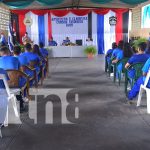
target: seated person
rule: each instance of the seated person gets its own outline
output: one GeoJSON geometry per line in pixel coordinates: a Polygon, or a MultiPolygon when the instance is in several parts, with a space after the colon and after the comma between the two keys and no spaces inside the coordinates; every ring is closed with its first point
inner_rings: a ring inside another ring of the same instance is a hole
{"type": "MultiPolygon", "coordinates": [[[[27,43],[25,46],[25,52],[21,54],[24,56],[26,56],[26,57],[28,60],[29,65],[32,61],[36,62],[36,65],[33,67],[36,69],[36,73],[39,74],[40,69],[39,64],[40,64],[40,60],[39,56],[36,55],[38,54],[33,53],[33,51],[30,43],[27,43]]],[[[39,77],[38,78],[39,80],[39,77]]]]}
{"type": "Polygon", "coordinates": [[[27,57],[23,55],[21,55],[21,50],[20,46],[15,46],[13,51],[14,57],[18,58],[19,61],[21,66],[28,66],[29,64],[27,57]]]}
{"type": "MultiPolygon", "coordinates": [[[[131,90],[129,91],[128,95],[128,99],[131,100],[132,100],[138,95],[140,88],[141,85],[144,84],[146,77],[147,74],[150,68],[150,57],[146,62],[142,70],[143,72],[143,76],[138,79],[131,90]]],[[[149,89],[150,87],[150,78],[147,86],[149,89]]]]}
{"type": "Polygon", "coordinates": [[[111,58],[111,56],[115,48],[116,50],[117,46],[116,42],[113,42],[112,44],[112,48],[107,51],[106,56],[107,62],[109,65],[111,58]]]}
{"type": "Polygon", "coordinates": [[[86,46],[92,46],[93,44],[93,40],[91,38],[87,38],[86,41],[86,46]]]}
{"type": "Polygon", "coordinates": [[[69,45],[71,43],[69,37],[66,37],[65,41],[64,39],[62,45],[69,45]]]}
{"type": "Polygon", "coordinates": [[[40,46],[40,51],[43,57],[47,57],[48,55],[48,51],[44,48],[44,44],[41,42],[40,41],[39,48],[40,46]]]}
{"type": "MultiPolygon", "coordinates": [[[[118,45],[118,49],[117,47],[113,52],[112,55],[113,61],[112,59],[112,64],[116,64],[119,60],[123,59],[124,56],[123,49],[124,42],[122,41],[120,41],[118,45]]],[[[116,71],[117,74],[116,74],[118,78],[118,73],[121,71],[122,71],[122,63],[119,63],[117,67],[117,73],[116,71]]]]}
{"type": "MultiPolygon", "coordinates": [[[[20,69],[20,65],[19,61],[16,57],[12,56],[10,56],[10,52],[8,48],[9,47],[1,47],[0,50],[0,57],[1,55],[0,60],[0,68],[4,69],[5,70],[11,69],[15,70],[19,70],[20,69]]],[[[23,87],[26,83],[26,79],[22,77],[19,79],[19,88],[23,87]]],[[[20,107],[22,108],[24,107],[23,103],[23,99],[22,98],[19,98],[20,102],[20,107]]],[[[20,97],[20,95],[18,96],[20,97]]]]}
{"type": "MultiPolygon", "coordinates": [[[[21,54],[21,50],[20,46],[15,46],[13,51],[14,55],[14,57],[18,58],[18,59],[20,63],[20,67],[24,66],[28,66],[29,64],[27,57],[21,54]]],[[[34,76],[34,72],[30,70],[25,70],[25,72],[28,76],[32,78],[34,76]]]]}
{"type": "MultiPolygon", "coordinates": [[[[134,55],[130,58],[125,66],[126,69],[131,65],[138,63],[145,63],[148,59],[150,56],[144,53],[145,52],[146,44],[147,43],[143,42],[139,44],[138,47],[138,53],[134,55]]],[[[135,70],[134,69],[130,69],[128,72],[128,75],[130,78],[134,78],[135,74],[135,70]]]]}
{"type": "Polygon", "coordinates": [[[51,39],[49,41],[49,46],[57,46],[57,42],[53,40],[53,37],[51,37],[51,39]]]}

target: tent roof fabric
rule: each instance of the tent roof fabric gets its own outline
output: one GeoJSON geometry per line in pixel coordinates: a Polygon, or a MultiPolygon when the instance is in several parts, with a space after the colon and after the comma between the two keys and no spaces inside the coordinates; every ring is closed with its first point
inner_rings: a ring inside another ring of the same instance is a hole
{"type": "Polygon", "coordinates": [[[10,9],[53,9],[70,8],[76,8],[74,7],[81,8],[101,8],[99,7],[108,8],[131,8],[135,7],[139,4],[144,3],[142,2],[146,2],[149,0],[0,0],[2,4],[6,5],[10,9]]]}

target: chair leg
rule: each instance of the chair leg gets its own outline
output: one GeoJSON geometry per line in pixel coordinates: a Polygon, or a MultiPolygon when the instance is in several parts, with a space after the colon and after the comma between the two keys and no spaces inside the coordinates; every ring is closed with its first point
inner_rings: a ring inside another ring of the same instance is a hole
{"type": "Polygon", "coordinates": [[[140,106],[143,93],[144,90],[142,86],[141,85],[138,97],[137,106],[138,108],[140,106]]]}
{"type": "Polygon", "coordinates": [[[17,101],[15,95],[13,95],[11,100],[15,114],[16,117],[19,118],[19,115],[16,102],[17,101]]]}
{"type": "Polygon", "coordinates": [[[2,138],[2,131],[1,128],[3,127],[0,127],[0,138],[2,138]]]}
{"type": "Polygon", "coordinates": [[[150,90],[148,90],[150,89],[146,90],[147,98],[147,113],[150,114],[150,90]]]}

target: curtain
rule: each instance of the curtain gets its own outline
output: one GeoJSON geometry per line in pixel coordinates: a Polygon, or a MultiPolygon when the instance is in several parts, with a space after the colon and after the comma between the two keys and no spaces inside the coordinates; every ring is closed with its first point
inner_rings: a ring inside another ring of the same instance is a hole
{"type": "Polygon", "coordinates": [[[48,30],[49,26],[49,20],[48,22],[49,18],[48,13],[44,15],[45,29],[45,45],[48,45],[49,37],[49,28],[48,30]]]}
{"type": "Polygon", "coordinates": [[[33,24],[31,26],[31,40],[33,40],[34,44],[39,44],[39,35],[38,31],[39,33],[38,24],[38,16],[32,13],[30,15],[31,19],[32,17],[33,24]]]}
{"type": "Polygon", "coordinates": [[[116,36],[115,26],[110,26],[109,22],[109,18],[113,16],[117,16],[115,15],[117,14],[112,11],[110,11],[105,15],[104,16],[104,24],[105,22],[104,27],[104,42],[105,40],[104,46],[105,54],[111,47],[112,43],[116,41],[116,39],[115,34],[116,36]]]}
{"type": "Polygon", "coordinates": [[[19,36],[20,40],[20,43],[22,43],[22,38],[24,35],[26,31],[26,27],[23,21],[25,19],[25,15],[19,15],[19,30],[20,38],[19,36]]]}
{"type": "Polygon", "coordinates": [[[104,52],[104,16],[102,15],[97,15],[97,36],[98,50],[98,54],[103,54],[104,52]]]}
{"type": "Polygon", "coordinates": [[[39,40],[39,42],[42,42],[45,46],[45,21],[44,16],[38,16],[38,32],[39,36],[38,34],[39,40]]]}
{"type": "MultiPolygon", "coordinates": [[[[27,32],[29,37],[31,37],[31,27],[30,26],[26,26],[26,32],[27,32]]],[[[30,15],[31,17],[31,12],[29,12],[24,16],[27,18],[31,18],[30,15]]]]}

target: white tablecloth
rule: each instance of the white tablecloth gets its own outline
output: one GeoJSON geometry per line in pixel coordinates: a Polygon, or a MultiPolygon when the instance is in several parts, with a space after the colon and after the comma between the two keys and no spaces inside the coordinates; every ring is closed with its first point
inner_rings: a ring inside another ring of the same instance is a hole
{"type": "Polygon", "coordinates": [[[84,53],[84,49],[88,46],[50,46],[49,48],[48,46],[49,52],[50,57],[87,57],[84,53]]]}

